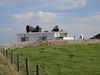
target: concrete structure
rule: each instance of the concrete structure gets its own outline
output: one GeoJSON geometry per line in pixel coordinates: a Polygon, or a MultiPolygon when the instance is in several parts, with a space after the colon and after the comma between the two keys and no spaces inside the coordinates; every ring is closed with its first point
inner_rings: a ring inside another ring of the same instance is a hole
{"type": "Polygon", "coordinates": [[[21,34],[17,34],[17,41],[20,42],[34,41],[39,41],[52,40],[70,40],[74,39],[74,37],[70,37],[68,33],[64,32],[61,31],[63,30],[59,31],[61,30],[57,27],[59,26],[55,26],[51,31],[51,32],[46,31],[42,32],[42,28],[39,26],[34,27],[27,25],[26,28],[26,33],[21,34]]]}
{"type": "Polygon", "coordinates": [[[68,33],[64,32],[31,32],[29,33],[17,34],[17,41],[20,42],[34,41],[38,41],[51,40],[70,40],[74,39],[74,37],[70,37],[68,33]]]}

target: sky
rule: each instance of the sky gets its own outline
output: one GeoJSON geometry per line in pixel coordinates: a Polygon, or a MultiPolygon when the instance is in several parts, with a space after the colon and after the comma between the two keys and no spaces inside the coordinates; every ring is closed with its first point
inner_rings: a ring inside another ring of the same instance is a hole
{"type": "Polygon", "coordinates": [[[60,29],[67,32],[72,36],[76,35],[77,40],[82,33],[86,39],[88,39],[99,33],[100,33],[100,0],[0,0],[0,44],[13,43],[17,42],[17,34],[22,33],[26,33],[26,25],[31,25],[29,26],[35,27],[36,25],[40,25],[38,26],[42,27],[42,31],[49,30],[47,31],[51,31],[54,27],[56,25],[58,25],[60,29]]]}

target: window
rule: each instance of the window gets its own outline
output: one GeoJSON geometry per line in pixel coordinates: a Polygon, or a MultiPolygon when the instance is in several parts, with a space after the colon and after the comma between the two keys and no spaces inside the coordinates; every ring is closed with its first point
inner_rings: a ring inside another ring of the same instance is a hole
{"type": "Polygon", "coordinates": [[[42,40],[47,40],[47,37],[42,37],[42,40]]]}
{"type": "Polygon", "coordinates": [[[24,42],[29,41],[29,37],[21,37],[21,42],[24,42]]]}
{"type": "Polygon", "coordinates": [[[40,40],[44,41],[47,40],[47,37],[39,37],[39,41],[40,40]]]}

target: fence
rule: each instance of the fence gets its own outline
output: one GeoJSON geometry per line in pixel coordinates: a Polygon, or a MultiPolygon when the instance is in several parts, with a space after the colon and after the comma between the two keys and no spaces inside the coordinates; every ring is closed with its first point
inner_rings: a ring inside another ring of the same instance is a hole
{"type": "MultiPolygon", "coordinates": [[[[21,70],[22,69],[20,64],[21,64],[20,60],[21,62],[20,58],[20,54],[15,54],[16,56],[16,58],[14,57],[14,52],[6,50],[0,50],[0,53],[3,54],[4,58],[5,56],[7,60],[10,61],[11,64],[15,64],[16,65],[16,69],[19,73],[21,70]]],[[[38,64],[36,65],[36,69],[33,74],[30,74],[29,60],[29,58],[27,56],[25,59],[25,72],[21,74],[26,75],[41,75],[40,72],[40,65],[38,64]]],[[[23,68],[24,68],[24,67],[23,66],[23,68]]]]}

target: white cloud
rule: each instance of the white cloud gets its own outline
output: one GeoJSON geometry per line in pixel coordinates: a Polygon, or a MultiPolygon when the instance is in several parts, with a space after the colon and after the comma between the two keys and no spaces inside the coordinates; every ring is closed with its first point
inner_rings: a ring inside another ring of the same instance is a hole
{"type": "Polygon", "coordinates": [[[78,18],[73,18],[74,21],[81,22],[89,22],[100,21],[100,15],[94,15],[87,17],[83,18],[79,18],[77,17],[78,18]]]}
{"type": "Polygon", "coordinates": [[[44,9],[49,10],[47,9],[52,10],[70,10],[70,9],[83,7],[88,4],[89,0],[22,0],[24,1],[20,0],[16,0],[14,1],[12,0],[12,4],[16,5],[17,2],[17,5],[23,3],[23,1],[26,5],[27,7],[27,5],[29,6],[25,9],[30,9],[31,8],[32,9],[33,7],[33,11],[35,9],[41,9],[39,10],[44,9]],[[27,3],[31,2],[30,5],[27,3]],[[34,4],[31,4],[32,3],[34,4]]]}
{"type": "Polygon", "coordinates": [[[38,0],[38,2],[42,3],[40,5],[41,7],[39,8],[43,7],[41,8],[46,8],[60,10],[67,10],[75,8],[77,8],[85,6],[88,2],[90,0],[38,0]]]}
{"type": "Polygon", "coordinates": [[[44,24],[49,23],[47,24],[51,23],[55,23],[59,20],[57,19],[61,19],[64,17],[62,16],[61,15],[56,13],[46,12],[38,11],[40,12],[34,13],[30,12],[22,14],[17,14],[13,15],[13,20],[20,23],[22,23],[26,24],[24,23],[29,24],[27,23],[32,24],[42,24],[40,23],[44,24]]]}
{"type": "Polygon", "coordinates": [[[43,31],[46,30],[47,30],[51,31],[54,26],[64,22],[65,21],[67,20],[65,19],[67,16],[67,14],[63,13],[59,13],[45,12],[40,11],[35,13],[33,12],[29,12],[21,14],[17,14],[13,15],[12,24],[10,26],[14,27],[12,28],[15,29],[16,32],[20,33],[21,32],[25,32],[25,29],[26,25],[34,26],[38,25],[41,26],[43,31]]]}
{"type": "Polygon", "coordinates": [[[3,4],[9,3],[9,5],[13,7],[14,6],[22,5],[24,3],[27,7],[22,10],[26,9],[27,9],[27,10],[31,8],[32,9],[37,9],[38,10],[45,9],[49,10],[47,9],[52,10],[70,10],[70,9],[83,7],[90,1],[88,0],[0,0],[0,5],[5,5],[3,4]]]}
{"type": "Polygon", "coordinates": [[[84,34],[86,38],[89,38],[99,33],[100,33],[100,15],[98,14],[94,14],[96,15],[92,15],[87,17],[82,18],[78,17],[75,17],[71,19],[72,21],[71,25],[70,23],[70,28],[74,29],[73,33],[74,31],[76,35],[77,34],[84,34]]]}
{"type": "Polygon", "coordinates": [[[29,13],[19,14],[17,14],[13,15],[14,18],[19,20],[23,19],[26,20],[24,19],[28,20],[32,18],[33,16],[34,18],[34,14],[30,12],[29,13]]]}
{"type": "MultiPolygon", "coordinates": [[[[58,0],[58,4],[57,2],[58,6],[58,8],[63,10],[76,8],[82,7],[86,5],[87,4],[87,0],[58,0]]],[[[56,7],[57,9],[57,6],[56,7]]]]}
{"type": "MultiPolygon", "coordinates": [[[[90,32],[94,32],[94,30],[93,28],[97,29],[95,31],[96,32],[98,32],[99,34],[98,28],[100,28],[100,15],[98,14],[97,14],[90,16],[82,18],[78,17],[71,18],[71,17],[67,15],[69,14],[62,13],[58,13],[44,12],[40,11],[36,13],[29,12],[31,13],[18,14],[14,15],[13,16],[13,20],[14,20],[16,24],[14,26],[16,25],[20,27],[22,26],[26,26],[27,24],[32,25],[36,25],[38,24],[44,28],[48,29],[53,28],[54,25],[58,25],[63,29],[67,31],[73,30],[75,30],[79,33],[81,32],[85,33],[85,32],[90,29],[90,32]],[[86,28],[86,31],[85,30],[86,28]]],[[[72,31],[74,32],[76,31],[72,31]]]]}

